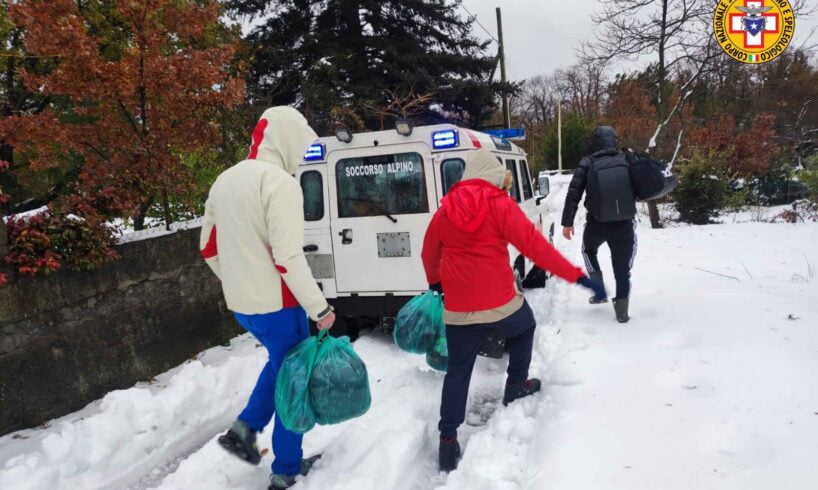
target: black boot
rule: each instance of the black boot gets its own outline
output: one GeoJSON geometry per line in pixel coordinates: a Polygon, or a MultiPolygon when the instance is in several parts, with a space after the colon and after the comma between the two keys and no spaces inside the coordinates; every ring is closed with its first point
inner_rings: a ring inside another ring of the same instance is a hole
{"type": "Polygon", "coordinates": [[[629,308],[629,298],[613,298],[613,304],[617,321],[620,323],[627,323],[629,320],[628,310],[629,308]]]}
{"type": "MultiPolygon", "coordinates": [[[[268,490],[284,490],[293,486],[296,482],[296,475],[287,475],[272,473],[270,476],[270,485],[268,486],[268,490]]],[[[300,476],[307,476],[314,465],[321,457],[320,454],[307,458],[301,460],[300,476]]]]}
{"type": "MultiPolygon", "coordinates": [[[[603,275],[601,272],[588,273],[590,278],[604,284],[603,275]]],[[[607,303],[608,301],[607,297],[601,300],[597,300],[595,295],[589,298],[589,303],[593,305],[607,303]]]]}
{"type": "Polygon", "coordinates": [[[461,449],[456,436],[452,437],[445,437],[441,435],[439,449],[439,465],[440,471],[449,472],[455,470],[461,457],[461,449]]]}
{"type": "Polygon", "coordinates": [[[237,457],[253,465],[258,465],[261,459],[256,442],[256,433],[244,422],[238,419],[226,433],[218,438],[218,443],[227,451],[237,457]]]}
{"type": "Polygon", "coordinates": [[[503,404],[507,406],[510,403],[518,399],[529,396],[540,391],[541,383],[539,379],[533,378],[520,383],[506,384],[503,400],[503,404]]]}

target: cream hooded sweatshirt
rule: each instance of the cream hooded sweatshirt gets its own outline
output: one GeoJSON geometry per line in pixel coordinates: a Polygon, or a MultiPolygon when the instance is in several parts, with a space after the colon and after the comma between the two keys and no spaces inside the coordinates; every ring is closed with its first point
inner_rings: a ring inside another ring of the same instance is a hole
{"type": "Polygon", "coordinates": [[[313,320],[319,320],[328,314],[331,309],[314,279],[303,252],[303,195],[294,175],[308,148],[318,138],[304,117],[295,109],[288,107],[275,107],[265,111],[254,130],[252,146],[248,158],[222,173],[213,184],[207,201],[200,242],[201,251],[207,263],[220,279],[228,308],[240,314],[263,314],[301,305],[313,320]]]}

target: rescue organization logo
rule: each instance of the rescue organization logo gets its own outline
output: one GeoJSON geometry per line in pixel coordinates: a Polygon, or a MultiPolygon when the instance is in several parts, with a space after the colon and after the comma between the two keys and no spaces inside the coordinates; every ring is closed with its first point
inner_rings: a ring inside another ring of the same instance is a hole
{"type": "Polygon", "coordinates": [[[734,59],[743,63],[754,64],[769,62],[783,53],[792,41],[795,27],[795,15],[788,0],[719,0],[714,16],[713,22],[716,40],[725,52],[734,59]]]}

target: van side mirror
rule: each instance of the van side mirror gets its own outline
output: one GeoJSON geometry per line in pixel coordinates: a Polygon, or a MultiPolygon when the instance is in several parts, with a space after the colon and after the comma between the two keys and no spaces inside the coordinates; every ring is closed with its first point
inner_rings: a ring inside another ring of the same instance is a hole
{"type": "Polygon", "coordinates": [[[547,176],[542,176],[538,178],[538,188],[539,186],[538,193],[539,197],[537,199],[536,204],[539,205],[545,198],[549,196],[550,192],[550,180],[547,176]]]}

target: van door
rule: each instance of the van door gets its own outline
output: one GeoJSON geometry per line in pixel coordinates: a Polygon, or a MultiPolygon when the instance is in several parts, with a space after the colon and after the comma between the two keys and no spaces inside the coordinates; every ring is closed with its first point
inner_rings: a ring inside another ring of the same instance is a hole
{"type": "Polygon", "coordinates": [[[519,181],[519,185],[521,189],[521,207],[533,222],[537,223],[539,220],[540,210],[536,203],[536,201],[532,186],[532,183],[528,166],[526,160],[519,159],[521,160],[517,160],[519,167],[519,173],[520,177],[519,181]]]}
{"type": "Polygon", "coordinates": [[[421,255],[424,236],[433,211],[432,201],[435,197],[431,155],[427,145],[418,143],[390,147],[346,150],[331,152],[328,162],[329,177],[333,182],[330,194],[332,219],[331,230],[335,259],[337,291],[341,293],[410,292],[424,291],[427,286],[421,255]]]}
{"type": "Polygon", "coordinates": [[[304,213],[305,227],[304,252],[314,277],[327,298],[335,298],[335,274],[330,226],[330,214],[328,198],[327,167],[325,163],[315,165],[304,165],[300,167],[297,177],[301,187],[304,199],[304,213]]]}

